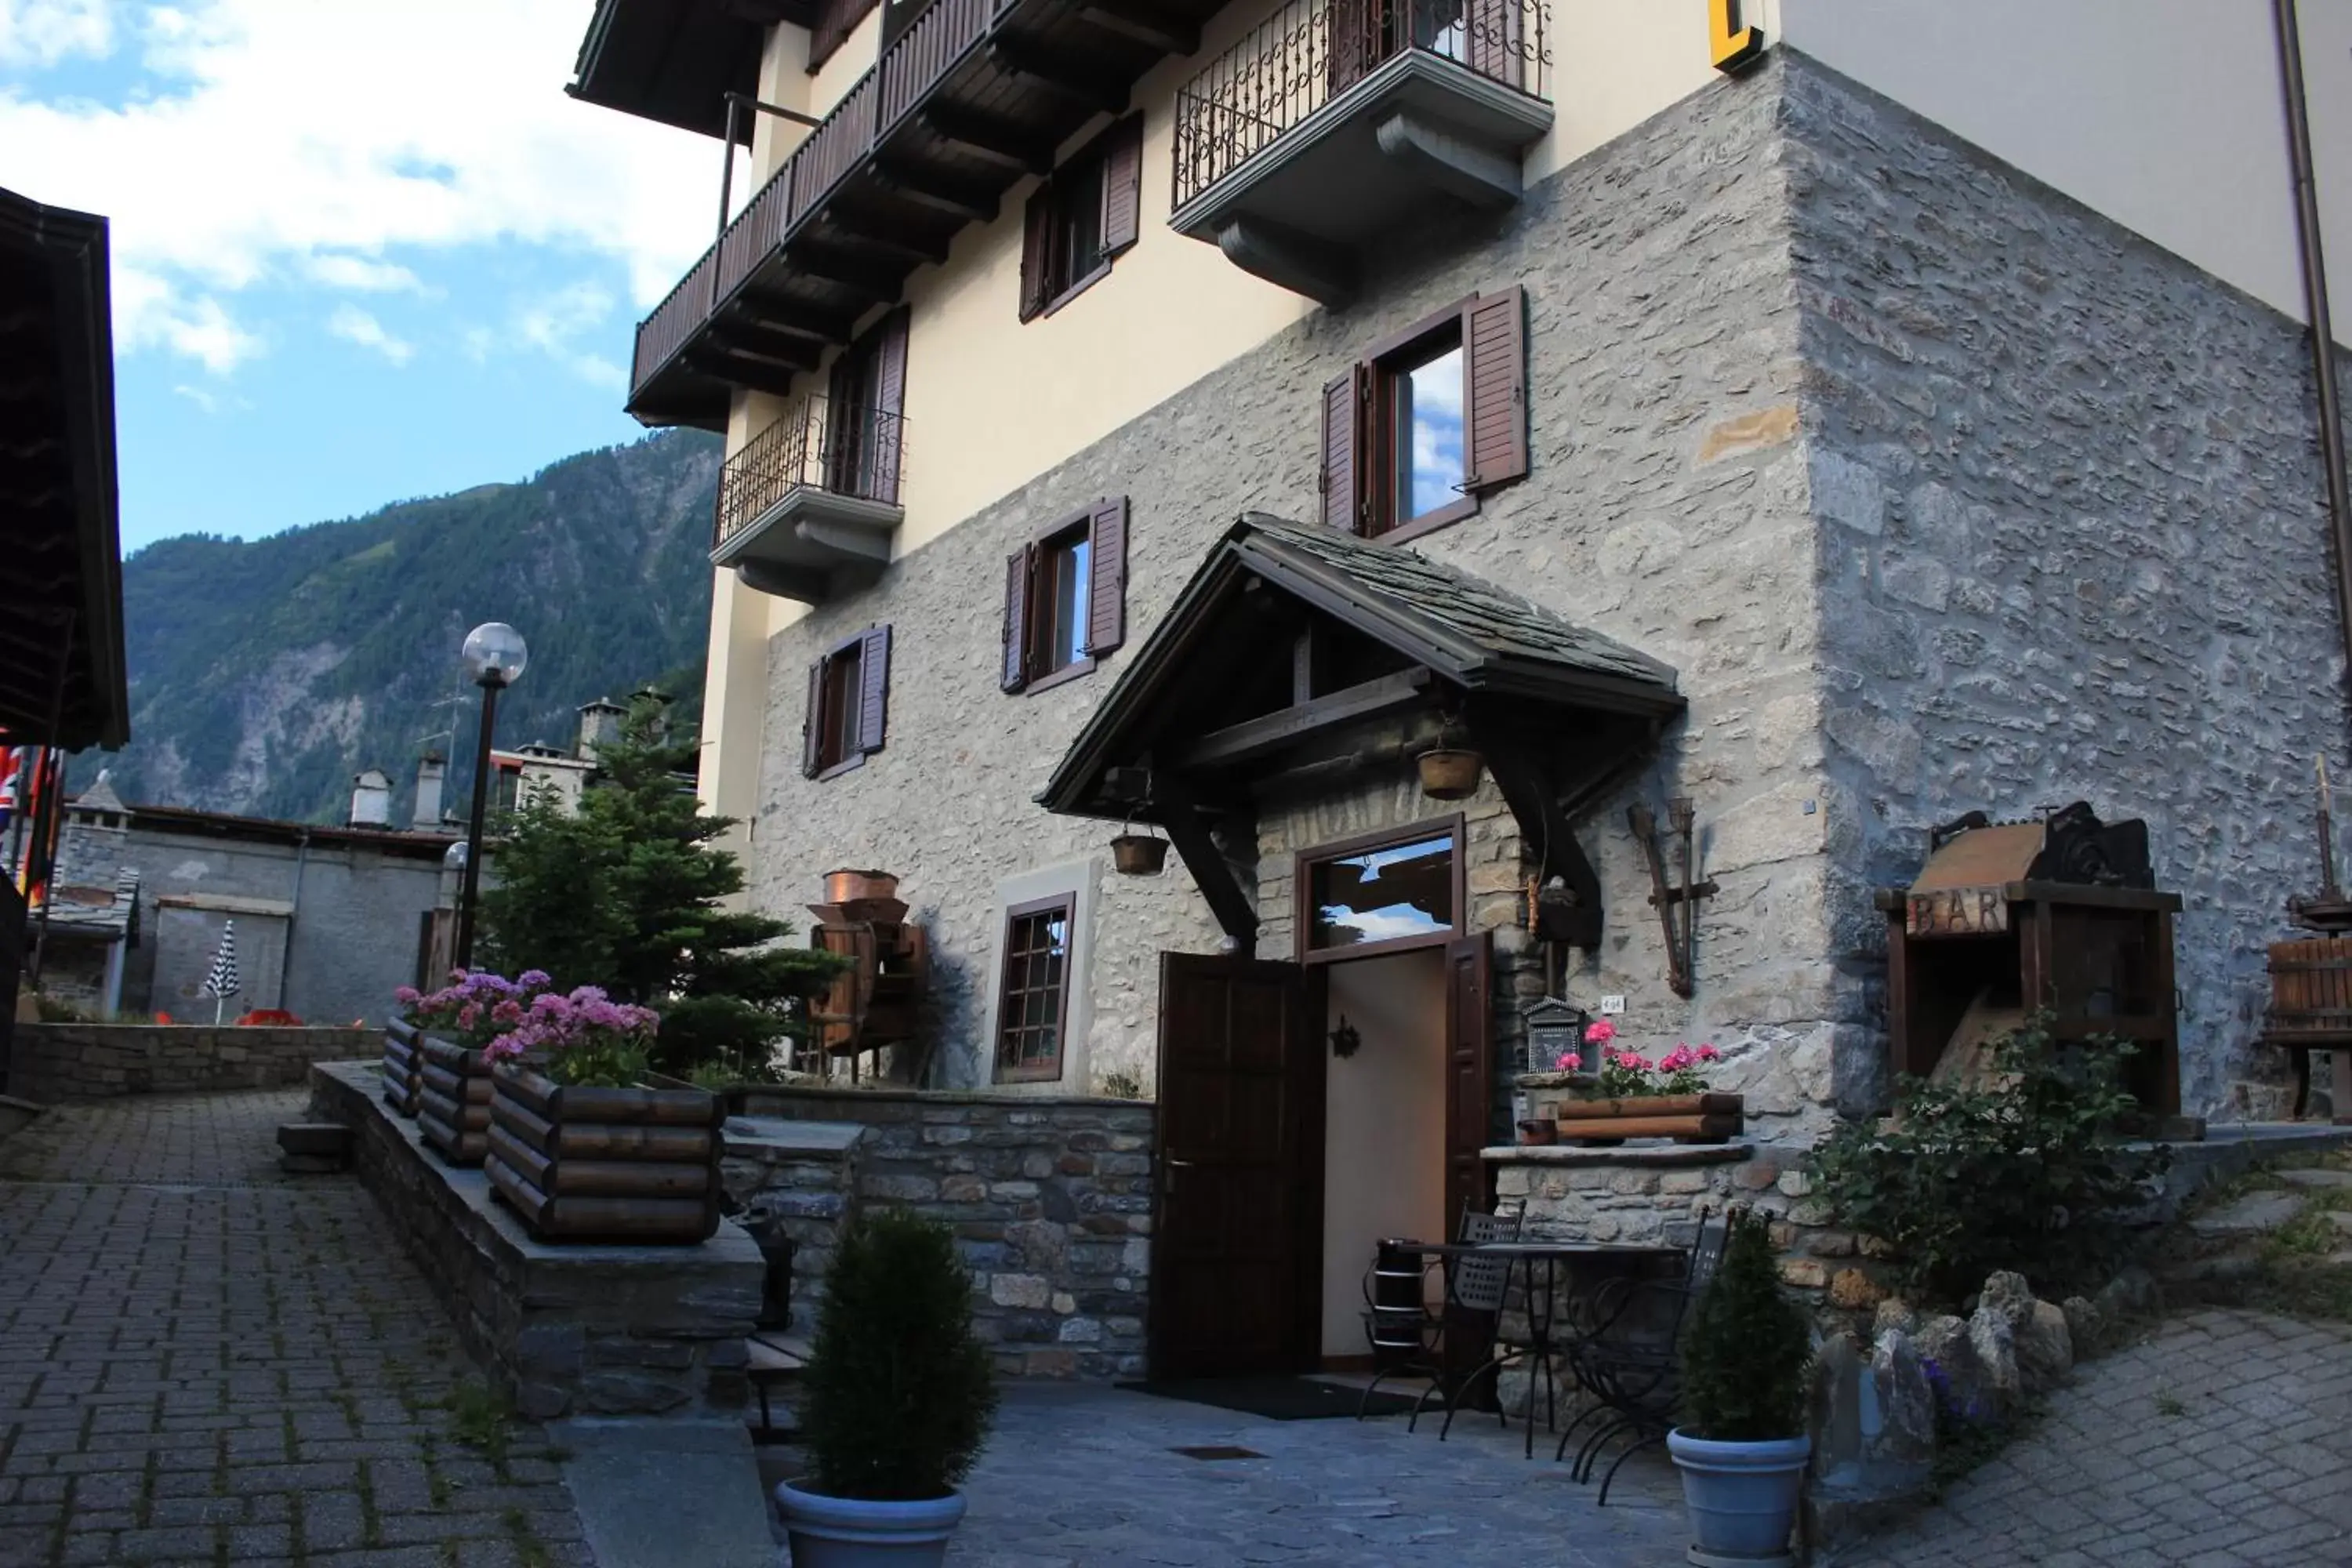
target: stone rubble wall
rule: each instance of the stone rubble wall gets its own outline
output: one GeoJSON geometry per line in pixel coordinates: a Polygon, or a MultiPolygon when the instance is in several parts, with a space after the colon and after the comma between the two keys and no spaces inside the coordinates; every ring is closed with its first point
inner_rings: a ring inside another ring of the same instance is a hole
{"type": "Polygon", "coordinates": [[[310,1074],[312,1116],[352,1128],[353,1171],[383,1209],[400,1245],[417,1263],[451,1315],[468,1351],[497,1377],[523,1417],[538,1421],[570,1416],[740,1417],[749,1394],[746,1340],[759,1314],[766,1267],[758,1248],[740,1227],[724,1220],[711,1240],[688,1247],[553,1245],[535,1241],[517,1216],[495,1200],[482,1171],[447,1166],[421,1142],[416,1121],[394,1116],[379,1099],[378,1066],[373,1061],[320,1066],[310,1074]]]}
{"type": "Polygon", "coordinates": [[[1141,1102],[1003,1094],[844,1089],[754,1089],[744,1093],[741,1115],[815,1123],[857,1123],[864,1129],[844,1162],[828,1171],[814,1157],[728,1160],[729,1193],[750,1210],[781,1217],[807,1251],[795,1255],[794,1327],[802,1328],[804,1299],[813,1310],[838,1227],[859,1210],[892,1205],[950,1225],[974,1283],[974,1326],[1004,1375],[1077,1380],[1142,1375],[1152,1220],[1155,1107],[1141,1102]],[[734,1184],[747,1178],[761,1184],[740,1193],[734,1184]]]}
{"type": "Polygon", "coordinates": [[[1927,829],[1975,807],[2012,819],[2082,797],[2107,818],[2147,818],[2158,885],[2185,898],[2176,933],[2184,1111],[2225,1116],[2284,1116],[2286,1057],[2252,1047],[2267,998],[2264,944],[2286,937],[2284,898],[2316,886],[2313,752],[2343,768],[2342,663],[2305,329],[2170,253],[1794,51],[1781,49],[1789,184],[1806,377],[1801,413],[1816,505],[1828,768],[1858,832],[1838,843],[1830,889],[1842,984],[1878,1030],[1885,935],[1869,888],[1907,882],[1926,858],[1927,829]]]}
{"type": "Polygon", "coordinates": [[[374,1037],[369,1032],[344,1027],[248,1027],[18,1022],[15,1026],[9,1062],[9,1092],[29,1100],[54,1102],[93,1100],[142,1093],[193,1093],[296,1086],[306,1081],[312,1064],[372,1056],[374,1037]]]}

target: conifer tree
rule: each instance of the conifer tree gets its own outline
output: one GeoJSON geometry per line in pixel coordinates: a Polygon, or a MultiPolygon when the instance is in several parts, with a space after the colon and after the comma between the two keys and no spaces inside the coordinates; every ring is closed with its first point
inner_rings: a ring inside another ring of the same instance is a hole
{"type": "Polygon", "coordinates": [[[493,864],[499,885],[482,896],[483,942],[490,963],[509,973],[542,968],[562,985],[601,984],[616,999],[654,1007],[663,1016],[653,1066],[677,1075],[709,1067],[739,1079],[766,1076],[776,1042],[798,1032],[796,1003],[821,992],[841,965],[832,955],[781,942],[793,929],[782,921],[721,907],[745,882],[739,860],[712,843],[733,821],[700,813],[689,776],[698,752],[694,739],[666,736],[657,701],[634,703],[619,741],[598,747],[595,776],[572,813],[547,793],[524,803],[508,822],[493,864]]]}

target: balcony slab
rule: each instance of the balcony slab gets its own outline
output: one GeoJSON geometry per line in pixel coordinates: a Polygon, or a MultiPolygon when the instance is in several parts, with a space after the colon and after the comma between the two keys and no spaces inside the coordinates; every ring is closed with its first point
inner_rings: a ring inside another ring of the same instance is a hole
{"type": "Polygon", "coordinates": [[[709,552],[712,565],[734,569],[747,584],[761,592],[814,604],[872,581],[891,561],[894,534],[904,519],[904,509],[896,504],[837,493],[810,484],[794,485],[754,520],[731,532],[709,552]]]}
{"type": "Polygon", "coordinates": [[[1171,216],[1172,228],[1219,246],[1237,266],[1330,306],[1344,303],[1356,291],[1359,258],[1384,235],[1438,204],[1501,208],[1519,199],[1521,156],[1554,122],[1552,105],[1438,54],[1414,48],[1392,58],[1251,156],[1171,216]]]}

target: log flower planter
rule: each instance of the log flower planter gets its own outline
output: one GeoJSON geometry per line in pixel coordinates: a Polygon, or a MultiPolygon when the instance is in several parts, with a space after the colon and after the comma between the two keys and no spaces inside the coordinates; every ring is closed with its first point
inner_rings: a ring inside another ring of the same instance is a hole
{"type": "Polygon", "coordinates": [[[718,1094],[696,1089],[601,1088],[559,1085],[530,1067],[502,1063],[493,1069],[486,1173],[497,1195],[517,1212],[541,1241],[695,1244],[712,1237],[720,1217],[719,1153],[726,1103],[718,1094]]]}
{"type": "Polygon", "coordinates": [[[1614,1145],[1631,1138],[1669,1138],[1683,1143],[1723,1143],[1738,1135],[1744,1127],[1744,1103],[1741,1094],[1706,1092],[1696,1094],[1562,1100],[1556,1110],[1558,1141],[1592,1146],[1614,1145]]]}
{"type": "Polygon", "coordinates": [[[382,1068],[383,1098],[395,1114],[414,1118],[419,1114],[423,1062],[421,1048],[425,1035],[406,1019],[395,1016],[386,1025],[382,1068]]]}
{"type": "Polygon", "coordinates": [[[481,1050],[427,1033],[420,1037],[421,1080],[416,1111],[422,1139],[448,1164],[464,1167],[479,1166],[488,1153],[493,1084],[481,1050]]]}

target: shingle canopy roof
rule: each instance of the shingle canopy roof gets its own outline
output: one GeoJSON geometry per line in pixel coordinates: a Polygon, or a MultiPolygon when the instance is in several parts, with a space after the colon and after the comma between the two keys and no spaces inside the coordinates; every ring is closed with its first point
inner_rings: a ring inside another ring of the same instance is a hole
{"type": "Polygon", "coordinates": [[[1524,699],[1536,706],[1663,718],[1683,708],[1672,667],[1468,574],[1415,552],[1259,513],[1242,516],[1217,542],[1075,742],[1037,799],[1056,812],[1096,810],[1104,771],[1130,761],[1131,735],[1149,726],[1159,703],[1180,688],[1190,652],[1230,597],[1255,578],[1395,650],[1464,691],[1524,699]]]}

